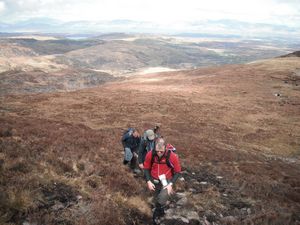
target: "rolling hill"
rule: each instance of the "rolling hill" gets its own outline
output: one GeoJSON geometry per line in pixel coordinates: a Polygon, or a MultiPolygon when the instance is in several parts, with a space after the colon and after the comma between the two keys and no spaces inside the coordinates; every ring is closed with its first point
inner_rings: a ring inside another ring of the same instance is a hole
{"type": "MultiPolygon", "coordinates": [[[[174,144],[181,159],[184,180],[179,181],[176,188],[180,194],[175,196],[168,208],[162,222],[168,224],[288,224],[292,225],[300,223],[300,120],[299,116],[300,108],[300,61],[298,57],[287,57],[260,61],[249,64],[237,64],[135,76],[113,82],[109,82],[96,87],[69,92],[60,92],[18,95],[0,95],[0,190],[0,220],[2,224],[112,224],[151,224],[151,211],[150,196],[142,177],[135,177],[126,166],[122,165],[123,153],[120,137],[124,129],[131,126],[144,130],[160,123],[162,133],[168,142],[174,144]]],[[[115,47],[121,51],[122,43],[116,42],[115,47]]],[[[66,54],[80,54],[75,51],[66,54]]],[[[96,49],[103,50],[100,44],[96,49]]]]}
{"type": "Polygon", "coordinates": [[[35,34],[1,35],[0,42],[0,82],[1,88],[0,95],[23,93],[37,93],[63,91],[71,91],[96,86],[105,82],[119,80],[123,77],[139,74],[144,74],[153,71],[166,71],[188,69],[229,64],[234,64],[248,63],[253,61],[285,54],[295,47],[293,43],[277,42],[270,40],[247,40],[231,37],[225,38],[209,37],[181,37],[150,35],[140,35],[117,33],[94,36],[89,36],[84,39],[74,40],[75,36],[65,35],[39,35],[35,34]]]}

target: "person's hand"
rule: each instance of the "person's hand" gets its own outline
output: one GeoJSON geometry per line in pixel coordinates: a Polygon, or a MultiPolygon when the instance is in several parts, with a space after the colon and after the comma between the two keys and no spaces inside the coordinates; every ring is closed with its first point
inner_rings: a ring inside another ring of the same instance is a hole
{"type": "Polygon", "coordinates": [[[144,166],[142,162],[140,165],[139,163],[139,167],[142,169],[144,169],[144,166]]]}
{"type": "Polygon", "coordinates": [[[148,182],[147,180],[148,189],[151,191],[155,191],[155,185],[149,180],[148,182]]]}
{"type": "Polygon", "coordinates": [[[167,189],[168,195],[170,195],[174,193],[172,185],[172,183],[169,183],[168,185],[163,188],[166,189],[167,189]]]}

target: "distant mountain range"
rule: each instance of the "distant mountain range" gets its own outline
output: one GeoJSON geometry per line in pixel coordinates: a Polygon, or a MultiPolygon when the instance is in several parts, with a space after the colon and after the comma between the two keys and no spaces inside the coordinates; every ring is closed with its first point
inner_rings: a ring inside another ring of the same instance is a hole
{"type": "Polygon", "coordinates": [[[176,27],[168,26],[168,27],[149,22],[141,22],[130,20],[117,20],[93,22],[87,21],[83,21],[63,22],[48,18],[35,18],[27,20],[13,23],[0,23],[0,32],[4,33],[19,32],[30,32],[53,33],[96,33],[119,32],[151,33],[181,34],[193,37],[206,35],[205,36],[240,37],[286,37],[300,39],[298,31],[299,29],[281,25],[275,25],[260,23],[250,23],[233,20],[219,20],[197,21],[185,24],[185,31],[176,27]]]}

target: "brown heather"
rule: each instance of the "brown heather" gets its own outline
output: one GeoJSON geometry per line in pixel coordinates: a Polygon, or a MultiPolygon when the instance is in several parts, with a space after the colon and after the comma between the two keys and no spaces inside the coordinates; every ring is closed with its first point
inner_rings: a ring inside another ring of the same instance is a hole
{"type": "Polygon", "coordinates": [[[35,224],[60,225],[109,225],[150,224],[151,220],[150,194],[142,177],[134,177],[128,168],[122,165],[123,150],[120,141],[123,130],[131,125],[142,130],[160,123],[163,135],[176,147],[182,163],[184,181],[178,182],[177,191],[186,192],[188,201],[185,209],[196,211],[204,224],[204,218],[215,224],[296,225],[300,220],[300,166],[299,162],[300,124],[299,59],[284,58],[246,65],[231,65],[178,72],[172,72],[133,77],[120,82],[109,83],[95,88],[72,92],[62,93],[19,95],[9,95],[0,97],[0,224],[7,225],[35,224]]]}

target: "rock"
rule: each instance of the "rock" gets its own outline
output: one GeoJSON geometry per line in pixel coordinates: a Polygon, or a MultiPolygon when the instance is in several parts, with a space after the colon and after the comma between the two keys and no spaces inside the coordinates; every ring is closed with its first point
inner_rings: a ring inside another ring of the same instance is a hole
{"type": "Polygon", "coordinates": [[[172,203],[170,204],[169,205],[170,208],[174,208],[176,205],[172,203]]]}
{"type": "Polygon", "coordinates": [[[193,193],[197,192],[197,190],[193,188],[189,188],[189,191],[193,193]]]}
{"type": "Polygon", "coordinates": [[[247,210],[247,212],[250,216],[251,212],[251,209],[249,208],[247,210]]]}
{"type": "Polygon", "coordinates": [[[202,206],[198,205],[195,206],[198,212],[204,212],[205,210],[202,206]]]}
{"type": "Polygon", "coordinates": [[[180,206],[186,205],[188,201],[187,197],[183,197],[175,203],[180,206]]]}
{"type": "Polygon", "coordinates": [[[232,216],[227,216],[222,218],[221,217],[220,222],[225,225],[229,224],[227,225],[231,224],[229,225],[234,224],[238,224],[238,222],[237,218],[236,218],[232,216]]]}
{"type": "Polygon", "coordinates": [[[180,209],[174,208],[170,208],[166,210],[165,211],[165,217],[170,219],[176,217],[176,218],[180,217],[184,217],[190,220],[200,220],[200,218],[197,212],[195,211],[191,211],[191,209],[182,208],[180,209]]]}
{"type": "Polygon", "coordinates": [[[204,225],[211,225],[211,224],[208,220],[207,221],[205,217],[204,220],[204,225]]]}
{"type": "Polygon", "coordinates": [[[186,193],[181,192],[177,192],[176,195],[176,197],[180,198],[178,199],[185,197],[186,197],[186,193]]]}
{"type": "Polygon", "coordinates": [[[230,203],[231,207],[239,209],[245,208],[249,208],[251,205],[248,203],[238,199],[235,200],[230,203]]]}
{"type": "Polygon", "coordinates": [[[168,208],[170,209],[165,210],[165,216],[168,218],[172,218],[170,217],[176,213],[176,210],[172,208],[168,208]]]}
{"type": "Polygon", "coordinates": [[[189,211],[186,216],[188,220],[195,220],[199,221],[200,219],[200,218],[197,212],[193,211],[189,211]]]}
{"type": "Polygon", "coordinates": [[[218,176],[215,178],[219,179],[223,179],[223,177],[222,176],[218,176]]]}
{"type": "Polygon", "coordinates": [[[201,181],[203,182],[200,182],[201,185],[207,185],[207,182],[201,181]]]}
{"type": "Polygon", "coordinates": [[[66,207],[60,202],[57,203],[50,208],[54,211],[58,211],[63,209],[66,207]]]}
{"type": "Polygon", "coordinates": [[[189,222],[189,220],[187,218],[181,217],[180,218],[183,222],[188,224],[189,222]]]}
{"type": "Polygon", "coordinates": [[[38,224],[34,222],[32,223],[27,222],[29,221],[25,221],[21,224],[24,225],[36,225],[38,224]]]}

